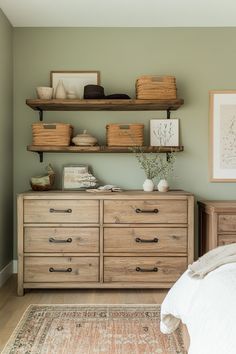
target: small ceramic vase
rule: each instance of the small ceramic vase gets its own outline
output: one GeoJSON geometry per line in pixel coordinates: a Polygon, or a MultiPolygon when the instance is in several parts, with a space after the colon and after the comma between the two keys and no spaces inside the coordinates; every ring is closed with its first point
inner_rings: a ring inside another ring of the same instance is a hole
{"type": "Polygon", "coordinates": [[[143,190],[146,192],[152,192],[154,189],[154,184],[152,180],[150,179],[146,179],[143,184],[143,190]]]}
{"type": "Polygon", "coordinates": [[[158,184],[157,187],[159,192],[167,192],[169,189],[168,181],[164,179],[161,179],[158,184]]]}
{"type": "Polygon", "coordinates": [[[62,80],[59,80],[58,84],[56,88],[55,97],[57,99],[66,99],[67,96],[65,88],[62,80]]]}
{"type": "Polygon", "coordinates": [[[76,99],[77,97],[75,91],[71,90],[70,89],[67,93],[67,98],[70,99],[76,99]]]}

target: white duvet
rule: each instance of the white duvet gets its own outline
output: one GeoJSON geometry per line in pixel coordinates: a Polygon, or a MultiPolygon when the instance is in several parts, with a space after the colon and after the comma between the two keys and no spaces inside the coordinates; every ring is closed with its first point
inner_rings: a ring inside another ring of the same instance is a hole
{"type": "Polygon", "coordinates": [[[189,354],[236,354],[236,263],[230,263],[222,266],[211,272],[203,279],[194,279],[189,277],[187,270],[169,291],[161,307],[161,331],[164,333],[170,333],[178,327],[180,320],[187,326],[190,337],[190,343],[189,354]]]}

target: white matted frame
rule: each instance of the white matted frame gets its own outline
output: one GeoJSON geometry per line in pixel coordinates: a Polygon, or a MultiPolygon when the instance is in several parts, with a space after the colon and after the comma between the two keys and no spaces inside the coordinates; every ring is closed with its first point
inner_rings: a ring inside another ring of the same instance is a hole
{"type": "Polygon", "coordinates": [[[150,122],[150,145],[153,146],[165,146],[174,147],[179,146],[179,119],[151,119],[150,122]]]}
{"type": "Polygon", "coordinates": [[[65,190],[78,190],[82,189],[83,190],[85,188],[81,188],[81,184],[79,181],[79,177],[83,174],[87,174],[88,172],[88,165],[84,165],[82,164],[80,165],[68,165],[63,167],[62,184],[62,189],[65,190]]]}
{"type": "Polygon", "coordinates": [[[228,90],[226,91],[210,91],[209,127],[210,139],[209,153],[210,181],[213,182],[236,182],[236,90],[228,90]]]}
{"type": "Polygon", "coordinates": [[[72,90],[76,94],[76,98],[79,99],[83,99],[84,87],[85,86],[89,84],[93,84],[98,85],[100,84],[100,72],[98,71],[51,71],[50,74],[50,84],[54,89],[54,94],[55,96],[56,87],[61,79],[67,92],[72,90]]]}

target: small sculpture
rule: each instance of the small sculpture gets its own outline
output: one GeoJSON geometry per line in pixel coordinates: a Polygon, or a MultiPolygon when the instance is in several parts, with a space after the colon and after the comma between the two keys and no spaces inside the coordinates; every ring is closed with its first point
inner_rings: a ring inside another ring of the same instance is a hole
{"type": "Polygon", "coordinates": [[[47,175],[32,177],[31,176],[30,182],[32,190],[37,191],[47,191],[52,189],[55,179],[55,173],[50,163],[46,168],[47,174],[47,175]]]}
{"type": "Polygon", "coordinates": [[[62,80],[59,80],[59,81],[56,88],[55,94],[55,98],[58,99],[66,99],[67,96],[65,87],[62,80]]]}

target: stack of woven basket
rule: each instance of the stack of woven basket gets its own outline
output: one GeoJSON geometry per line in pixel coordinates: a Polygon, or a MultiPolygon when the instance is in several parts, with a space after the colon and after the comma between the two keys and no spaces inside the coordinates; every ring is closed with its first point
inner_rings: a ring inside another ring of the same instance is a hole
{"type": "Polygon", "coordinates": [[[177,97],[176,78],[173,76],[152,76],[146,75],[139,77],[136,81],[136,95],[137,99],[176,99],[177,97]]]}

